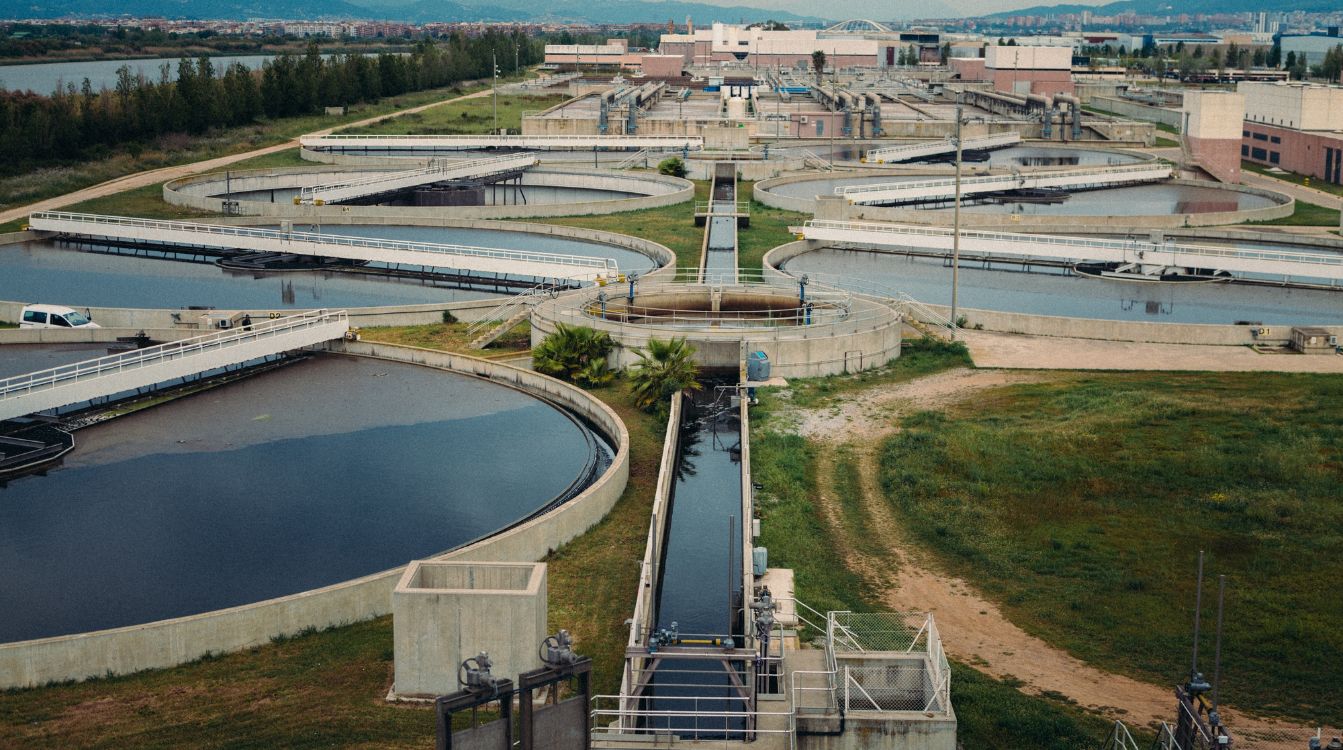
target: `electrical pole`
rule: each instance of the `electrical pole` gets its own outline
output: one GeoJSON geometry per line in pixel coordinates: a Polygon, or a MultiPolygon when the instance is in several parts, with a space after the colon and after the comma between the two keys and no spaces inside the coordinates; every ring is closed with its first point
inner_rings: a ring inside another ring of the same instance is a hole
{"type": "Polygon", "coordinates": [[[492,135],[498,135],[497,102],[497,81],[499,70],[497,64],[497,58],[494,50],[492,48],[492,98],[493,120],[493,130],[492,135]]]}
{"type": "Polygon", "coordinates": [[[956,146],[953,231],[952,278],[951,303],[951,336],[954,341],[956,334],[957,311],[958,305],[958,281],[960,234],[960,215],[962,192],[961,182],[962,168],[962,106],[958,104],[956,108],[956,119],[955,136],[956,146]]]}

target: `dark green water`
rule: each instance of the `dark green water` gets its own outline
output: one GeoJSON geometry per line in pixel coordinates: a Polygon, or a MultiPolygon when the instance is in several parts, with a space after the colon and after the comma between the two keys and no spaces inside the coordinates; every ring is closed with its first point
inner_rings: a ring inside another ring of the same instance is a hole
{"type": "Polygon", "coordinates": [[[594,451],[580,426],[553,406],[514,390],[472,378],[405,364],[326,355],[76,433],[77,450],[50,474],[11,481],[0,496],[0,643],[129,625],[202,612],[307,590],[384,570],[449,549],[525,518],[566,490],[588,466],[594,451]]]}

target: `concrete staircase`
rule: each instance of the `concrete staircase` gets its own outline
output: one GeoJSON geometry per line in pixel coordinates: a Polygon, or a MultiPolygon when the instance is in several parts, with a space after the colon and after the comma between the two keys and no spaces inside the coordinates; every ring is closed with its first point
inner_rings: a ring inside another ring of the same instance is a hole
{"type": "Polygon", "coordinates": [[[530,316],[531,308],[525,305],[509,317],[497,325],[487,330],[469,343],[469,349],[480,350],[484,349],[503,335],[518,325],[530,316]]]}

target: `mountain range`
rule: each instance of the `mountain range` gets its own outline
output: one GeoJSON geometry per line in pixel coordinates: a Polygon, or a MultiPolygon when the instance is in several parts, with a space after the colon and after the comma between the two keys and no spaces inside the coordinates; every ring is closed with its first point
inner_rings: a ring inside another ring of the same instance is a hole
{"type": "Polygon", "coordinates": [[[353,19],[419,23],[438,21],[542,21],[604,23],[660,22],[670,18],[679,22],[688,15],[704,21],[720,20],[726,22],[776,20],[787,23],[821,20],[784,11],[740,6],[722,6],[676,0],[606,0],[602,2],[585,2],[581,0],[550,0],[542,4],[529,0],[495,0],[491,2],[440,0],[416,0],[409,2],[326,0],[318,3],[295,0],[122,0],[113,5],[104,0],[0,0],[0,18],[117,17],[163,17],[173,19],[291,19],[296,20],[353,19]]]}
{"type": "Polygon", "coordinates": [[[1338,0],[1178,0],[1121,0],[1101,5],[1064,4],[1054,5],[1040,5],[992,14],[987,17],[1004,17],[1022,15],[1046,16],[1078,13],[1089,11],[1094,15],[1108,16],[1128,12],[1146,15],[1210,14],[1252,12],[1326,12],[1337,11],[1340,6],[1338,0]]]}

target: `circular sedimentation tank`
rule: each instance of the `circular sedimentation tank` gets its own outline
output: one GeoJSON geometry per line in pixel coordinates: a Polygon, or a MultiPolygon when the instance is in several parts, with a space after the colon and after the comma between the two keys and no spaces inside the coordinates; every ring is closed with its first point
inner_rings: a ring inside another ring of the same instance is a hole
{"type": "MultiPolygon", "coordinates": [[[[517,523],[578,492],[604,470],[612,451],[582,420],[535,396],[492,382],[426,367],[377,359],[328,354],[312,357],[198,394],[77,431],[77,449],[46,475],[17,478],[0,487],[0,562],[7,574],[0,583],[0,643],[106,629],[201,613],[306,591],[394,568],[414,559],[433,556],[517,523]],[[527,455],[529,469],[517,472],[513,456],[527,455]]],[[[29,346],[16,360],[81,359],[92,354],[68,348],[42,353],[29,346]]]]}
{"type": "MultiPolygon", "coordinates": [[[[676,204],[693,199],[693,184],[680,178],[663,175],[625,172],[570,166],[542,166],[523,171],[513,179],[497,181],[455,180],[452,190],[406,189],[373,205],[346,204],[295,205],[304,187],[386,176],[423,166],[425,160],[406,159],[403,166],[390,159],[382,167],[283,168],[251,170],[191,176],[164,184],[163,198],[171,204],[206,210],[245,215],[285,217],[391,217],[520,218],[618,212],[676,204]]],[[[457,159],[434,160],[451,166],[457,159]]]]}
{"type": "MultiPolygon", "coordinates": [[[[1071,192],[1058,201],[1008,197],[966,197],[962,204],[962,223],[966,226],[1105,226],[1122,222],[1124,226],[1141,225],[1154,228],[1219,225],[1276,218],[1290,214],[1295,208],[1290,197],[1267,190],[1199,181],[1176,179],[1159,183],[1071,192]]],[[[823,198],[840,200],[834,193],[835,188],[944,178],[905,170],[887,169],[878,172],[859,170],[836,173],[792,175],[761,181],[755,186],[755,199],[768,206],[815,214],[823,198]]],[[[890,206],[847,205],[849,218],[891,222],[947,224],[951,222],[951,201],[933,204],[890,206]]]]}
{"type": "MultiPolygon", "coordinates": [[[[1090,278],[1073,274],[1067,268],[1025,265],[1020,261],[983,262],[963,260],[958,279],[958,304],[965,309],[1102,320],[1167,323],[1230,324],[1252,322],[1273,325],[1343,324],[1343,290],[1316,289],[1232,283],[1162,283],[1090,278]]],[[[826,247],[808,249],[805,243],[794,243],[771,250],[764,261],[793,276],[809,275],[833,280],[837,286],[865,289],[875,286],[899,291],[927,304],[949,306],[952,274],[946,258],[909,255],[899,251],[826,247]]],[[[1331,252],[1329,247],[1181,236],[1172,238],[1179,242],[1331,252]]]]}
{"type": "MultiPolygon", "coordinates": [[[[195,262],[164,261],[159,253],[109,248],[85,241],[66,243],[48,239],[0,247],[0,300],[53,303],[79,307],[179,309],[193,307],[266,310],[400,306],[460,301],[509,294],[518,289],[492,286],[488,278],[471,287],[409,276],[399,277],[379,273],[376,266],[264,272],[227,270],[214,265],[215,258],[174,252],[174,258],[195,262]]],[[[597,234],[595,239],[576,236],[564,228],[511,223],[463,226],[423,226],[326,223],[311,226],[294,222],[293,229],[329,234],[585,255],[615,259],[622,271],[647,273],[669,259],[652,257],[646,244],[615,235],[597,234]]]]}

